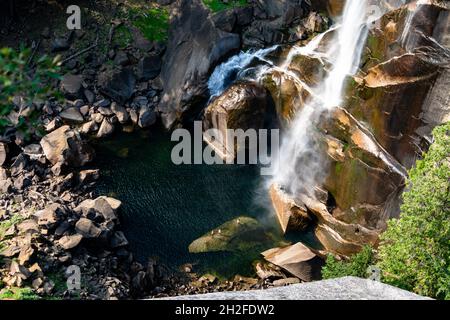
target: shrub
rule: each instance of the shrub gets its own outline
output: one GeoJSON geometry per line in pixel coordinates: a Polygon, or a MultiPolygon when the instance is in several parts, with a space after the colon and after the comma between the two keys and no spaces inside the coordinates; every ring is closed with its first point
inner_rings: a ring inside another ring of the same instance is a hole
{"type": "Polygon", "coordinates": [[[327,257],[325,266],[322,269],[322,277],[325,279],[329,279],[350,276],[365,278],[367,277],[367,270],[373,262],[374,256],[372,248],[369,246],[365,246],[361,252],[354,255],[348,260],[337,260],[334,256],[330,255],[327,257]]]}
{"type": "Polygon", "coordinates": [[[23,49],[16,51],[10,48],[0,49],[0,137],[10,128],[23,133],[27,139],[32,133],[37,133],[39,116],[39,112],[36,107],[35,104],[46,99],[55,94],[52,84],[52,80],[61,78],[59,75],[58,58],[52,59],[47,56],[39,57],[34,63],[34,67],[30,67],[31,63],[31,50],[27,49],[23,49]],[[24,99],[19,103],[13,101],[19,98],[24,99]]]}
{"type": "Polygon", "coordinates": [[[450,159],[450,122],[435,129],[433,133],[435,141],[428,152],[422,160],[417,161],[415,168],[411,169],[409,173],[408,190],[404,192],[400,218],[396,220],[389,221],[387,231],[381,236],[382,242],[379,249],[379,265],[383,273],[383,281],[416,293],[436,298],[450,299],[450,159]]]}
{"type": "Polygon", "coordinates": [[[39,300],[40,298],[39,296],[35,294],[33,290],[30,288],[13,288],[9,289],[3,289],[0,293],[0,300],[39,300]]]}

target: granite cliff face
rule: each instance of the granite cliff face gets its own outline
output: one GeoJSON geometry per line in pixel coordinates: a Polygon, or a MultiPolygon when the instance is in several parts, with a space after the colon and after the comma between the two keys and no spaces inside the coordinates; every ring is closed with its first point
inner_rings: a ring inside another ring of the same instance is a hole
{"type": "MultiPolygon", "coordinates": [[[[272,186],[270,195],[283,230],[304,230],[305,225],[315,224],[315,235],[326,250],[335,254],[350,255],[360,250],[364,244],[377,245],[378,236],[386,227],[386,220],[399,214],[399,196],[403,190],[407,171],[428,147],[431,141],[431,130],[436,126],[450,120],[450,98],[448,93],[450,57],[449,42],[449,10],[439,2],[429,1],[424,4],[412,2],[397,9],[392,9],[368,26],[368,35],[358,73],[347,78],[343,103],[329,112],[322,114],[312,135],[320,157],[324,160],[326,176],[320,184],[315,187],[315,196],[301,193],[290,194],[280,186],[272,186]]],[[[288,128],[293,118],[305,105],[312,93],[310,89],[325,77],[331,68],[327,60],[321,56],[336,30],[331,29],[317,39],[317,48],[314,55],[301,52],[290,58],[286,71],[273,70],[258,80],[265,86],[274,104],[281,128],[288,128]]],[[[280,60],[286,60],[289,50],[281,50],[280,60]]],[[[301,176],[307,168],[298,167],[296,174],[301,176]]]]}

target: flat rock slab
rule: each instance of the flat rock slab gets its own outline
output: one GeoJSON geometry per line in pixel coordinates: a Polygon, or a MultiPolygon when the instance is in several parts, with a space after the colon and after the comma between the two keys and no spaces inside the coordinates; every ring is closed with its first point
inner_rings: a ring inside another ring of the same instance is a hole
{"type": "Polygon", "coordinates": [[[366,300],[421,300],[430,299],[395,287],[370,280],[354,277],[344,277],[344,278],[325,280],[307,283],[297,284],[284,287],[275,288],[264,290],[258,290],[238,292],[226,292],[168,298],[170,300],[269,300],[366,300]]]}

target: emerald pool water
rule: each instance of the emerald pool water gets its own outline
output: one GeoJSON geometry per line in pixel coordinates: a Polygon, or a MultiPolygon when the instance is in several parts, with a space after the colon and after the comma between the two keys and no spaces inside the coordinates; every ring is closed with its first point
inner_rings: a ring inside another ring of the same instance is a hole
{"type": "Polygon", "coordinates": [[[101,170],[101,179],[97,187],[97,193],[116,197],[122,201],[121,218],[122,227],[130,243],[131,250],[137,259],[144,263],[150,257],[156,257],[169,266],[175,268],[185,263],[197,264],[194,269],[199,272],[210,272],[226,278],[234,274],[252,275],[252,262],[260,257],[260,252],[277,244],[265,243],[245,252],[194,254],[188,252],[189,244],[209,231],[238,216],[251,216],[263,223],[272,234],[278,234],[278,225],[273,216],[265,206],[258,204],[258,192],[261,180],[259,167],[249,165],[176,165],[171,162],[170,154],[175,142],[170,142],[170,133],[158,132],[152,133],[137,132],[119,134],[106,141],[102,141],[96,147],[97,156],[95,166],[101,170]]]}

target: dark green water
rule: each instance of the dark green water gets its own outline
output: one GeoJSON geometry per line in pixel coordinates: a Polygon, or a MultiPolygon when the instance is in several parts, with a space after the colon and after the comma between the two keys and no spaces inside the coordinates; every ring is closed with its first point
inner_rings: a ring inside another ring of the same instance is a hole
{"type": "Polygon", "coordinates": [[[197,271],[210,272],[226,277],[236,274],[250,275],[252,270],[251,262],[258,258],[261,251],[272,247],[275,243],[262,245],[247,252],[231,253],[189,254],[188,245],[194,240],[222,224],[238,216],[252,216],[276,229],[277,223],[271,214],[264,207],[256,204],[258,185],[261,180],[258,167],[241,165],[174,165],[170,158],[172,148],[175,143],[171,142],[169,133],[151,133],[138,132],[130,134],[123,133],[96,146],[97,156],[96,165],[101,171],[102,177],[97,190],[100,194],[108,194],[123,201],[121,222],[135,257],[143,263],[149,257],[158,257],[161,261],[174,268],[186,263],[197,263],[197,271]]]}

